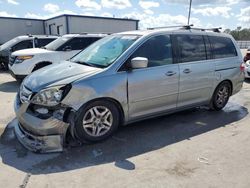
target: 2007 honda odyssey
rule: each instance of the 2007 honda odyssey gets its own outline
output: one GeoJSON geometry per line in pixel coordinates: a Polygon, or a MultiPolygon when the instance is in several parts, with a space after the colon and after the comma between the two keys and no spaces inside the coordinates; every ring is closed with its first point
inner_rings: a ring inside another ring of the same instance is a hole
{"type": "Polygon", "coordinates": [[[229,35],[218,32],[211,32],[185,27],[180,29],[162,29],[142,31],[133,31],[110,35],[98,41],[65,63],[49,66],[33,73],[24,80],[15,101],[15,111],[19,123],[15,128],[16,135],[20,142],[30,150],[42,152],[62,151],[67,134],[82,142],[96,142],[104,139],[111,135],[119,126],[147,118],[158,116],[201,105],[209,105],[212,110],[221,110],[227,103],[230,96],[238,92],[242,87],[244,76],[244,66],[242,66],[242,55],[233,38],[229,35]]]}

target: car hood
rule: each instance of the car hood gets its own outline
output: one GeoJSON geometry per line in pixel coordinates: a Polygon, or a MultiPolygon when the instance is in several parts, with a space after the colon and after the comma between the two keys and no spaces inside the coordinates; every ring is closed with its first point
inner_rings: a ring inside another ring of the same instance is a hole
{"type": "Polygon", "coordinates": [[[54,64],[41,69],[34,72],[25,78],[23,84],[28,88],[34,92],[37,92],[44,88],[49,87],[60,85],[65,85],[70,83],[81,78],[85,78],[92,75],[102,71],[103,69],[87,66],[79,64],[66,61],[61,62],[63,63],[58,64],[54,64]]]}
{"type": "Polygon", "coordinates": [[[19,50],[15,52],[12,53],[13,56],[17,56],[30,55],[34,55],[39,54],[50,53],[54,51],[45,50],[47,49],[35,48],[31,48],[29,49],[19,50]]]}

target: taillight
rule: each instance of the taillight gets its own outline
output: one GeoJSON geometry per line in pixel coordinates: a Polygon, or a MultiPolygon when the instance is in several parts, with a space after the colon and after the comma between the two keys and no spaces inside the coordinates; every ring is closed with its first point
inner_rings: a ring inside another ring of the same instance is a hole
{"type": "Polygon", "coordinates": [[[240,66],[241,73],[242,72],[246,71],[245,70],[245,64],[243,62],[240,66]]]}

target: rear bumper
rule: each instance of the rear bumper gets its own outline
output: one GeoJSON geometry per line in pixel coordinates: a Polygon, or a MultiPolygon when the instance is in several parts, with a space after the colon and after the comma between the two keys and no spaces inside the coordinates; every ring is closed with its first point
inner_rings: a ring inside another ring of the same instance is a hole
{"type": "Polygon", "coordinates": [[[65,141],[66,134],[69,124],[62,121],[52,116],[46,119],[41,119],[32,114],[28,112],[29,103],[21,103],[17,94],[14,107],[17,118],[19,123],[15,127],[15,132],[18,139],[26,148],[32,151],[42,153],[54,152],[58,152],[62,151],[65,141]]]}

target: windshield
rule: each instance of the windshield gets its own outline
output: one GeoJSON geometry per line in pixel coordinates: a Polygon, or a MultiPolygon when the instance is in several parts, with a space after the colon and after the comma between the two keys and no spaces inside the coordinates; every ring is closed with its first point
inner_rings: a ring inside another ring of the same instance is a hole
{"type": "Polygon", "coordinates": [[[53,51],[55,51],[61,46],[73,37],[61,37],[48,44],[43,48],[53,51]]]}
{"type": "Polygon", "coordinates": [[[76,62],[77,63],[90,65],[98,67],[102,67],[104,68],[109,66],[127,49],[139,38],[139,36],[131,35],[112,35],[104,38],[94,43],[83,51],[78,54],[71,59],[72,62],[76,62]]]}
{"type": "Polygon", "coordinates": [[[3,49],[7,49],[13,46],[19,41],[18,38],[18,37],[15,38],[8,41],[2,45],[0,46],[2,50],[3,49]]]}

